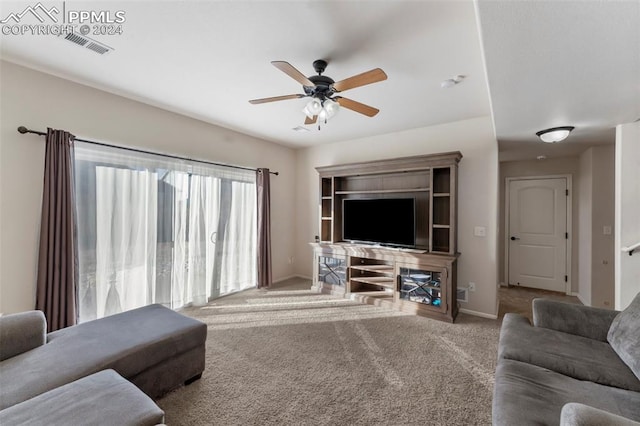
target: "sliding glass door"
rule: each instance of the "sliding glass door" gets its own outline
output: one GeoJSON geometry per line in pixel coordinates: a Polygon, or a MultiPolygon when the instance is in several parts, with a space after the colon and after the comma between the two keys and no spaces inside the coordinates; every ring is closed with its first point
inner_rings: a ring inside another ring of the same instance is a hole
{"type": "Polygon", "coordinates": [[[202,305],[212,298],[256,285],[256,193],[254,172],[215,166],[207,166],[150,155],[80,143],[76,144],[76,194],[78,210],[79,279],[79,309],[81,322],[153,303],[160,303],[173,308],[191,305],[202,305]]]}

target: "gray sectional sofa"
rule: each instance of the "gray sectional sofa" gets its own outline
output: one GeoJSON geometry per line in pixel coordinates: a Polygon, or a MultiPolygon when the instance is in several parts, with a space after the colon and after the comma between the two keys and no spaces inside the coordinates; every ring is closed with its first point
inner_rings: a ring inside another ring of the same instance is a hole
{"type": "Polygon", "coordinates": [[[163,413],[152,400],[181,385],[199,379],[204,369],[207,328],[204,323],[182,315],[160,305],[151,305],[46,334],[46,322],[42,312],[34,311],[0,317],[0,424],[36,424],[40,420],[45,424],[78,424],[74,419],[89,419],[97,417],[103,420],[84,424],[154,424],[162,422],[163,413]],[[65,401],[76,409],[64,411],[60,401],[65,401]],[[91,403],[96,395],[101,395],[100,403],[91,403]]]}
{"type": "Polygon", "coordinates": [[[570,426],[583,425],[640,425],[640,293],[626,310],[620,312],[536,298],[533,302],[533,325],[523,316],[516,314],[506,314],[503,320],[499,343],[493,402],[493,425],[557,425],[570,426]]]}

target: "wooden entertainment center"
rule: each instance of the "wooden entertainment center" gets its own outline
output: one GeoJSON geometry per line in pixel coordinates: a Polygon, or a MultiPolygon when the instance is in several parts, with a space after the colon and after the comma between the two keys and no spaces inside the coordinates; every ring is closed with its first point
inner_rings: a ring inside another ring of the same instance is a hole
{"type": "Polygon", "coordinates": [[[440,154],[417,156],[378,161],[319,167],[320,191],[319,209],[320,223],[319,241],[312,243],[314,253],[313,290],[343,295],[365,303],[385,306],[428,317],[453,322],[458,312],[456,297],[457,225],[457,167],[462,156],[460,151],[440,154]],[[347,242],[343,238],[342,206],[345,199],[377,199],[399,197],[413,198],[415,202],[415,246],[410,248],[397,248],[347,242]]]}

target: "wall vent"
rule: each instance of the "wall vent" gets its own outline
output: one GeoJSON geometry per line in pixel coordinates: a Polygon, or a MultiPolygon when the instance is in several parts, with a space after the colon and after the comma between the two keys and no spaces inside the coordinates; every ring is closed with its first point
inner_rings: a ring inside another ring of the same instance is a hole
{"type": "Polygon", "coordinates": [[[113,48],[90,38],[86,36],[74,32],[65,35],[61,35],[64,39],[69,41],[79,46],[83,47],[101,55],[106,54],[114,50],[113,48]]]}
{"type": "Polygon", "coordinates": [[[458,288],[457,291],[457,301],[467,303],[468,301],[468,294],[469,292],[468,288],[458,288]]]}

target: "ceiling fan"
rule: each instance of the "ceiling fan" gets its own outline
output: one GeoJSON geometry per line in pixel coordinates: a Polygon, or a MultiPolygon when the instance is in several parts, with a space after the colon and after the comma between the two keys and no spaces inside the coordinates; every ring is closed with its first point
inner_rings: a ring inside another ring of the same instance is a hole
{"type": "Polygon", "coordinates": [[[313,66],[318,75],[307,77],[286,61],[271,61],[274,66],[302,84],[304,93],[249,100],[250,104],[258,104],[291,99],[295,99],[307,97],[311,98],[303,110],[307,117],[305,121],[305,125],[314,124],[319,120],[325,123],[338,111],[340,106],[370,117],[374,116],[380,111],[375,108],[341,96],[335,95],[346,90],[386,80],[387,76],[382,69],[378,68],[336,82],[331,78],[322,74],[326,68],[327,64],[326,60],[317,60],[313,62],[313,66]]]}

